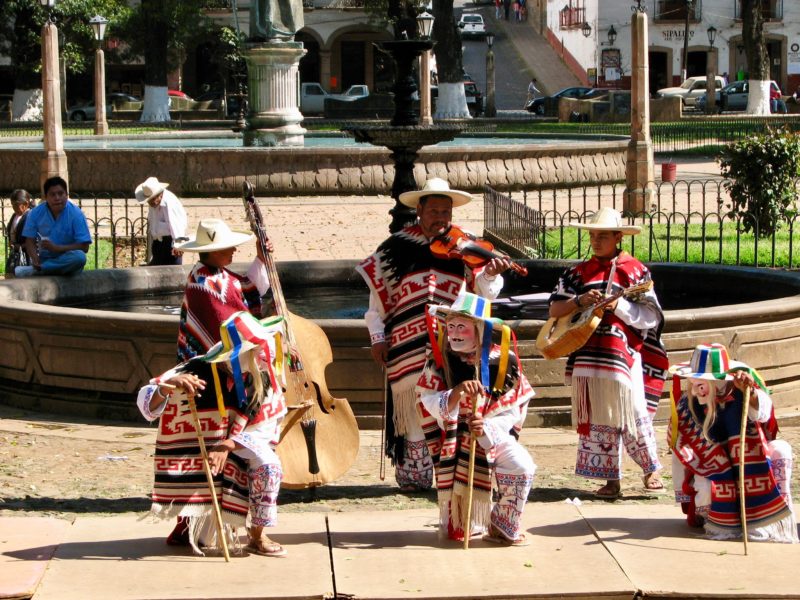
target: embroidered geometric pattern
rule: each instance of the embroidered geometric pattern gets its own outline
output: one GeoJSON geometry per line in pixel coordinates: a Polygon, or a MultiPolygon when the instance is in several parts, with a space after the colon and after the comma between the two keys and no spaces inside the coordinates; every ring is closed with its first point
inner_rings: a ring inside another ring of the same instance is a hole
{"type": "Polygon", "coordinates": [[[428,489],[432,486],[433,476],[433,463],[424,440],[416,441],[411,441],[405,440],[405,450],[403,459],[399,461],[396,466],[396,481],[401,488],[409,485],[413,485],[421,489],[428,489]]]}
{"type": "Polygon", "coordinates": [[[279,464],[269,463],[250,470],[248,474],[250,479],[250,511],[251,525],[256,526],[269,527],[277,525],[277,501],[282,475],[282,470],[279,464]]]}
{"type": "Polygon", "coordinates": [[[508,540],[515,540],[519,535],[521,527],[521,516],[524,509],[533,480],[533,475],[517,475],[496,473],[499,499],[491,511],[491,522],[508,540]]]}

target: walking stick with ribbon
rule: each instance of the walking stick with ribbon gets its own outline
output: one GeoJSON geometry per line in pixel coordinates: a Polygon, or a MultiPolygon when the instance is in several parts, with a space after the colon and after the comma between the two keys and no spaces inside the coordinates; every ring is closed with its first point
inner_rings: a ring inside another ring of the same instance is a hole
{"type": "MultiPolygon", "coordinates": [[[[230,557],[226,539],[224,533],[221,513],[216,494],[216,490],[209,463],[208,455],[203,436],[194,398],[194,394],[187,394],[188,403],[191,412],[199,446],[201,451],[203,465],[211,497],[214,514],[214,519],[216,531],[221,543],[225,560],[226,562],[230,562],[230,557]]],[[[164,387],[174,387],[167,384],[160,384],[164,387]]]]}
{"type": "MultiPolygon", "coordinates": [[[[471,521],[472,515],[473,492],[475,465],[475,457],[477,445],[477,438],[474,433],[470,432],[470,453],[468,469],[468,494],[466,514],[466,519],[464,527],[464,537],[463,548],[469,550],[469,542],[472,531],[471,521]]],[[[482,393],[473,397],[472,408],[472,414],[470,418],[475,415],[478,410],[482,397],[482,393]]]]}
{"type": "Polygon", "coordinates": [[[379,477],[381,481],[385,481],[386,465],[386,424],[388,400],[388,374],[384,365],[383,371],[383,410],[381,424],[381,439],[380,454],[379,477]]]}
{"type": "Polygon", "coordinates": [[[744,400],[742,410],[740,432],[739,457],[739,486],[740,512],[744,550],[744,555],[748,556],[748,540],[746,514],[745,495],[745,486],[744,482],[745,476],[745,439],[748,411],[750,402],[751,390],[749,385],[745,388],[744,395],[744,400]]]}

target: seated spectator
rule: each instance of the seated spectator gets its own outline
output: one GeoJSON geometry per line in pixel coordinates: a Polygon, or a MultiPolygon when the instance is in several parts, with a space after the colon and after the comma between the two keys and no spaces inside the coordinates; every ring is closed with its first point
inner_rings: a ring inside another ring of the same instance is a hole
{"type": "Polygon", "coordinates": [[[787,107],[782,97],[782,94],[779,89],[775,89],[770,86],[770,107],[771,113],[776,114],[776,113],[785,114],[788,112],[787,107]]]}
{"type": "Polygon", "coordinates": [[[28,276],[36,274],[47,275],[70,275],[83,270],[86,262],[86,254],[92,241],[85,217],[80,208],[68,199],[68,189],[66,181],[57,175],[46,180],[43,187],[46,201],[29,212],[22,234],[25,238],[25,248],[31,259],[31,265],[18,267],[15,272],[17,277],[28,276]]]}
{"type": "Polygon", "coordinates": [[[30,265],[30,258],[25,250],[22,232],[29,212],[33,205],[32,197],[25,189],[17,189],[12,193],[10,198],[13,214],[6,226],[6,236],[9,246],[9,254],[6,260],[5,273],[5,278],[13,278],[16,267],[30,265]]]}

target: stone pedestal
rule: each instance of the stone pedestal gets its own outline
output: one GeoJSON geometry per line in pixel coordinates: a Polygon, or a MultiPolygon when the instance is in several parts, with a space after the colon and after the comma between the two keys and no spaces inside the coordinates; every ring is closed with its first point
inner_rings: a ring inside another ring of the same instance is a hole
{"type": "Polygon", "coordinates": [[[301,42],[269,42],[265,43],[249,45],[244,53],[248,66],[249,90],[249,110],[247,127],[243,136],[245,146],[303,146],[305,129],[300,126],[303,117],[299,109],[300,88],[299,83],[299,62],[306,52],[301,42]]]}
{"type": "Polygon", "coordinates": [[[430,50],[424,50],[420,56],[420,88],[419,92],[420,100],[420,115],[419,124],[423,126],[429,126],[433,124],[432,113],[431,87],[430,54],[430,50]]]}
{"type": "Polygon", "coordinates": [[[68,181],[68,174],[67,157],[64,150],[61,107],[61,93],[59,67],[58,32],[56,26],[51,22],[46,22],[42,30],[42,83],[44,110],[43,131],[43,141],[45,156],[41,163],[40,178],[40,189],[45,180],[57,175],[68,181]]]}
{"type": "Polygon", "coordinates": [[[107,135],[109,130],[107,121],[106,112],[105,78],[104,55],[104,50],[97,48],[96,53],[94,83],[95,109],[96,109],[95,132],[96,135],[107,135]]]}
{"type": "Polygon", "coordinates": [[[632,19],[632,65],[631,88],[631,140],[628,147],[626,170],[626,189],[624,195],[623,208],[626,213],[636,214],[649,210],[655,189],[654,182],[653,149],[650,133],[648,59],[647,15],[643,12],[634,12],[632,19]]]}

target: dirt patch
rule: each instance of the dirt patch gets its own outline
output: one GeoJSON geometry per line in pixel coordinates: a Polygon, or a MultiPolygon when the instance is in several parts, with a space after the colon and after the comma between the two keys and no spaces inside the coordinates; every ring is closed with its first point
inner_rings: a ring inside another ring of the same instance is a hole
{"type": "MultiPolygon", "coordinates": [[[[0,423],[0,515],[36,514],[70,518],[77,514],[98,514],[148,511],[153,468],[153,430],[133,428],[114,442],[85,439],[80,425],[32,422],[26,425],[24,432],[5,430],[0,423]]],[[[358,459],[347,473],[334,484],[311,490],[282,490],[280,497],[281,510],[288,512],[319,511],[392,510],[433,507],[436,500],[435,493],[399,494],[393,479],[393,468],[387,464],[385,481],[379,479],[379,433],[362,431],[362,444],[358,459]]],[[[600,483],[574,475],[575,444],[541,445],[534,441],[529,447],[539,468],[529,500],[539,502],[562,502],[567,498],[579,497],[584,502],[603,501],[593,498],[591,493],[600,483]]],[[[670,461],[662,443],[662,462],[665,466],[664,479],[668,492],[659,494],[645,493],[636,466],[626,457],[623,485],[624,503],[672,503],[670,461]]],[[[797,448],[800,441],[800,428],[790,427],[783,430],[783,437],[797,448]]],[[[797,497],[798,485],[795,477],[793,493],[797,497]]],[[[659,428],[658,439],[663,440],[663,428],[659,428]]],[[[523,439],[537,436],[526,433],[523,439]]]]}

